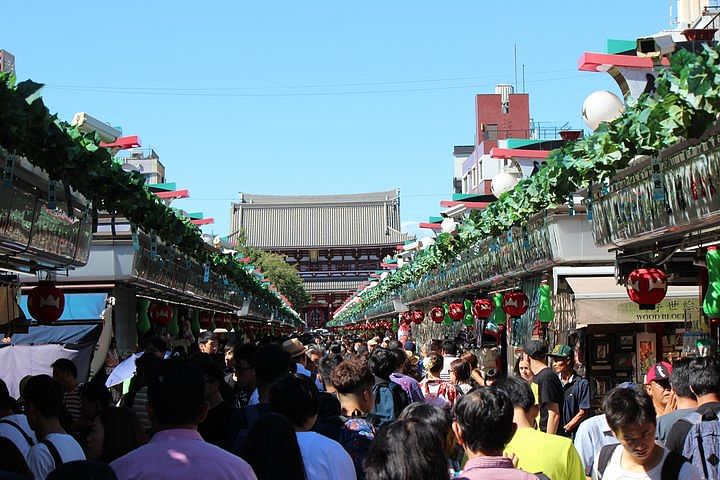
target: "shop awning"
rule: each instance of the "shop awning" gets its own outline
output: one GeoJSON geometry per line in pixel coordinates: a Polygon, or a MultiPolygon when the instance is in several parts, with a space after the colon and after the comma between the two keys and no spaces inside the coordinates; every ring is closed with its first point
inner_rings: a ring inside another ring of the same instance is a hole
{"type": "Polygon", "coordinates": [[[628,297],[624,287],[615,283],[614,277],[590,276],[586,277],[564,277],[574,293],[574,303],[578,329],[588,325],[694,321],[699,318],[699,309],[701,304],[699,298],[699,286],[669,286],[665,299],[653,310],[639,310],[638,305],[631,301],[628,297]]]}
{"type": "MultiPolygon", "coordinates": [[[[71,292],[65,291],[65,305],[63,313],[57,322],[70,321],[74,322],[83,321],[93,321],[100,322],[102,313],[106,305],[107,293],[91,293],[71,292]]],[[[27,306],[27,294],[22,294],[20,305],[26,317],[31,319],[27,306]]]]}

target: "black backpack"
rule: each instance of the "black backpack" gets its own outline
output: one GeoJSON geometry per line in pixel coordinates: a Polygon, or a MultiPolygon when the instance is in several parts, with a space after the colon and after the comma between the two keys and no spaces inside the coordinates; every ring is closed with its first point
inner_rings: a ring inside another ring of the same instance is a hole
{"type": "MultiPolygon", "coordinates": [[[[669,451],[663,463],[661,471],[661,480],[678,480],[682,466],[689,460],[674,451],[669,451]]],[[[621,447],[619,444],[613,444],[609,445],[606,445],[601,448],[598,459],[597,471],[598,473],[598,480],[601,480],[609,462],[616,448],[621,447]]]]}

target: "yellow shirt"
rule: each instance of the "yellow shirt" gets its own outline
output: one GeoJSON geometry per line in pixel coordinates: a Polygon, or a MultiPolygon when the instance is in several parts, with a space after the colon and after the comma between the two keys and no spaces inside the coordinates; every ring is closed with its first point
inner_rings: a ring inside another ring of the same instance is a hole
{"type": "Polygon", "coordinates": [[[515,454],[519,461],[518,467],[526,472],[535,473],[542,473],[553,480],[585,480],[585,472],[578,454],[570,439],[556,435],[549,434],[530,428],[521,428],[516,432],[511,441],[505,448],[505,454],[515,454]]]}

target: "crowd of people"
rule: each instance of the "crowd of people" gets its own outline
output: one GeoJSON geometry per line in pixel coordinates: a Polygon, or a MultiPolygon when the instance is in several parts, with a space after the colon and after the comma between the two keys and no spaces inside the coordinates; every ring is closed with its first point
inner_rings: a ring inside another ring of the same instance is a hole
{"type": "Polygon", "coordinates": [[[169,349],[160,337],[151,337],[135,360],[135,372],[122,391],[112,392],[99,374],[86,383],[79,382],[76,364],[62,357],[49,366],[53,375],[26,376],[19,384],[20,398],[11,398],[7,385],[0,380],[0,479],[198,479],[323,480],[520,479],[582,480],[586,479],[718,479],[720,420],[720,362],[714,358],[688,358],[652,365],[643,384],[622,383],[605,395],[599,412],[593,412],[591,383],[575,371],[573,347],[558,345],[551,350],[540,340],[528,341],[509,376],[494,368],[483,369],[471,349],[462,350],[454,340],[437,340],[425,345],[380,338],[364,339],[333,335],[278,338],[224,345],[212,332],[204,332],[193,347],[169,349]]]}

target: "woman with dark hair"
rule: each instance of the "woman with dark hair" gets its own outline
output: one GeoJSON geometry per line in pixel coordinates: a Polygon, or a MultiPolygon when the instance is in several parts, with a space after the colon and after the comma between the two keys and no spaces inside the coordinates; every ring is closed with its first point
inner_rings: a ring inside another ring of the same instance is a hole
{"type": "Polygon", "coordinates": [[[462,458],[462,450],[458,447],[455,435],[452,431],[452,418],[449,411],[435,406],[423,403],[413,403],[404,409],[398,418],[400,420],[416,420],[425,424],[437,435],[442,444],[442,449],[447,459],[448,468],[454,473],[461,471],[460,461],[462,458]]]}
{"type": "Polygon", "coordinates": [[[450,377],[450,383],[457,386],[463,394],[467,394],[474,387],[470,384],[471,374],[471,368],[469,363],[461,359],[457,359],[451,362],[449,371],[450,377]]]}
{"type": "Polygon", "coordinates": [[[139,419],[133,410],[123,407],[106,407],[95,418],[91,432],[88,438],[87,456],[91,459],[97,459],[109,463],[143,445],[147,442],[147,437],[139,419]]]}
{"type": "Polygon", "coordinates": [[[305,469],[297,439],[295,430],[289,420],[282,415],[275,413],[269,413],[259,417],[248,433],[246,445],[242,456],[252,467],[258,479],[263,480],[285,479],[290,480],[306,480],[305,469]]]}
{"type": "Polygon", "coordinates": [[[450,477],[441,441],[438,435],[425,423],[415,419],[398,420],[380,431],[369,453],[365,463],[366,480],[448,480],[450,477]]]}
{"type": "Polygon", "coordinates": [[[473,388],[478,388],[485,385],[482,375],[481,371],[478,367],[479,364],[477,356],[471,351],[467,350],[460,355],[460,359],[464,360],[470,364],[471,370],[471,374],[470,383],[473,388]]]}
{"type": "Polygon", "coordinates": [[[425,398],[426,403],[448,409],[452,408],[455,401],[461,392],[456,386],[440,378],[440,372],[443,370],[444,362],[443,356],[435,352],[431,352],[425,359],[426,378],[420,382],[420,386],[425,398]]]}

